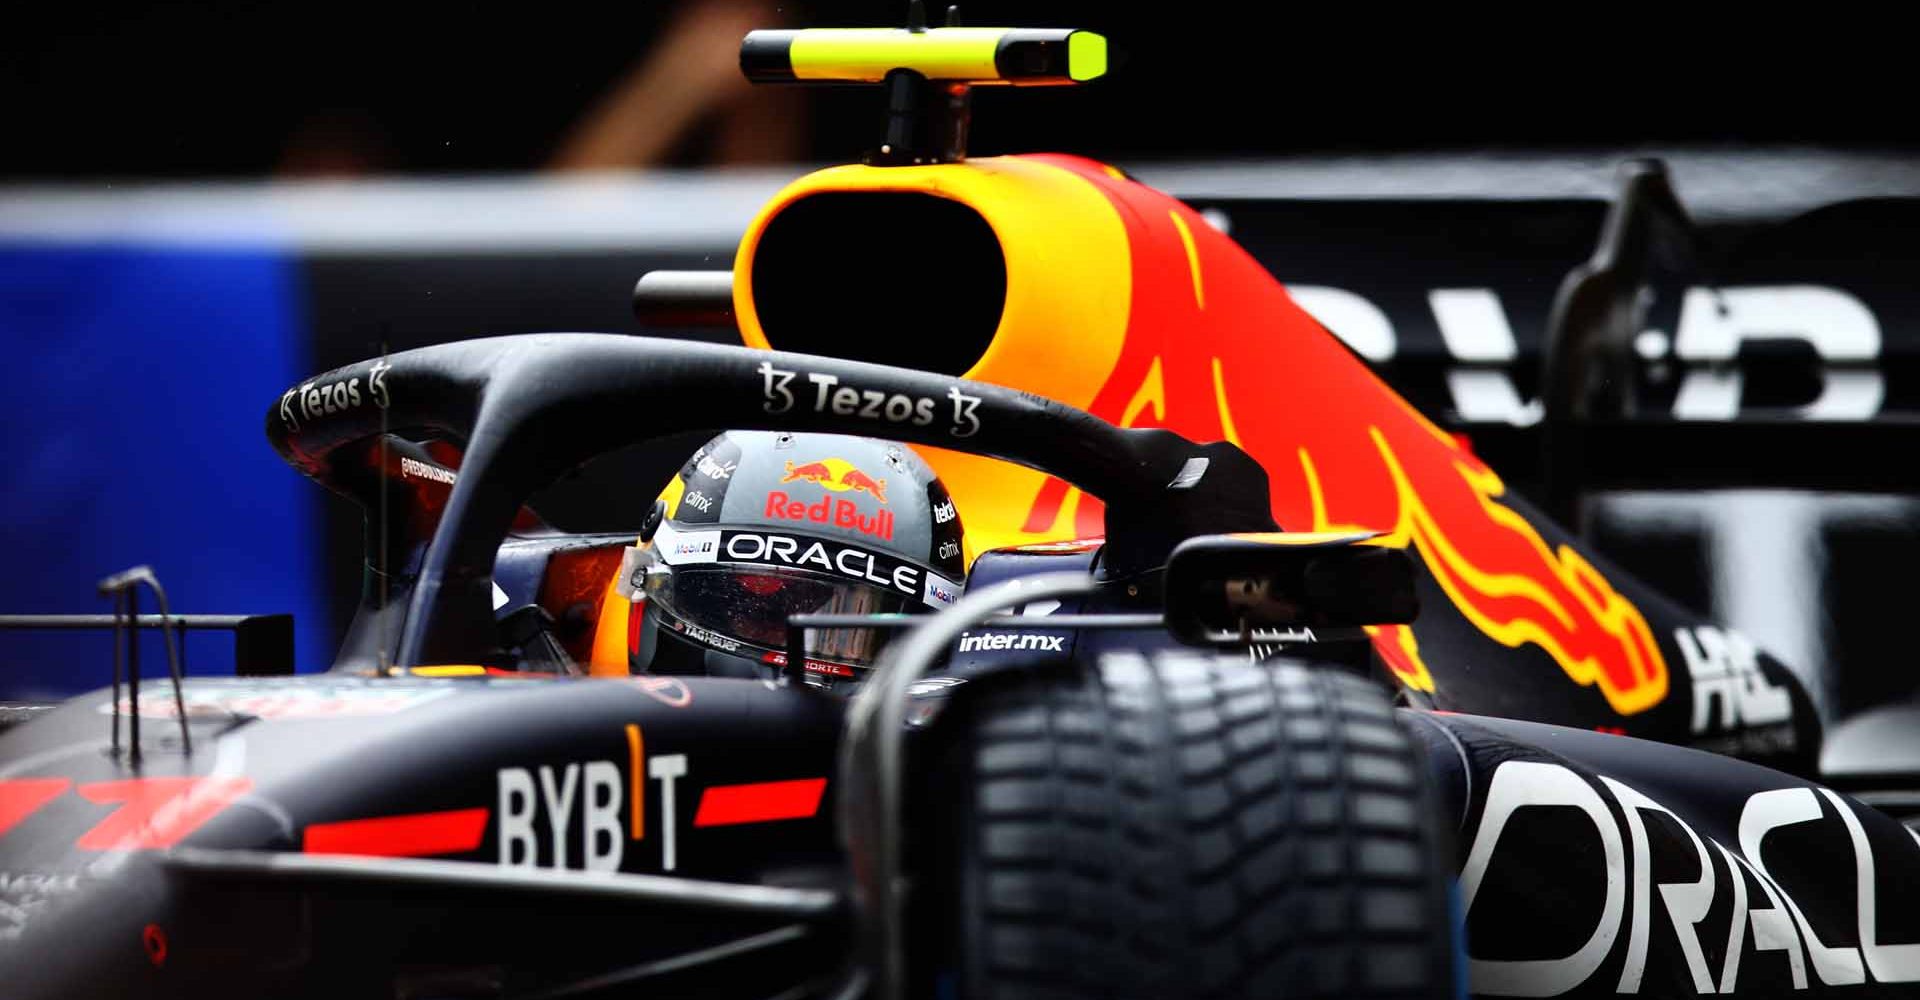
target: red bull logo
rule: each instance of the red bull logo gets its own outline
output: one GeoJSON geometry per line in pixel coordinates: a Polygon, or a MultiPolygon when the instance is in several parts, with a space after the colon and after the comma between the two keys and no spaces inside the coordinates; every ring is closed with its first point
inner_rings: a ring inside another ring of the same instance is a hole
{"type": "Polygon", "coordinates": [[[874,479],[850,463],[838,458],[827,458],[797,466],[790,461],[785,464],[785,474],[781,480],[782,484],[798,481],[811,482],[833,492],[857,491],[867,493],[883,504],[887,502],[885,493],[886,483],[884,479],[874,479]]]}
{"type": "MultiPolygon", "coordinates": [[[[1492,657],[1596,690],[1619,715],[1644,712],[1668,696],[1669,668],[1641,610],[1557,528],[1510,499],[1501,480],[1459,442],[1422,418],[1323,327],[1300,309],[1261,264],[1182,204],[1091,160],[1043,155],[926,166],[909,175],[847,167],[821,172],[787,190],[763,213],[743,246],[736,277],[746,289],[756,236],[781,207],[812,191],[917,188],[969,205],[992,223],[1010,271],[1028,275],[1022,296],[1008,296],[993,344],[967,376],[1056,398],[1124,427],[1168,427],[1197,442],[1226,440],[1242,447],[1269,472],[1275,520],[1287,531],[1374,530],[1384,543],[1413,549],[1446,601],[1431,601],[1414,627],[1377,628],[1373,645],[1406,686],[1430,692],[1492,657]]],[[[928,455],[968,513],[970,531],[1001,546],[1101,535],[1101,504],[1066,484],[968,455],[928,455]]],[[[788,472],[833,490],[853,490],[843,470],[817,462],[788,472]]],[[[752,312],[743,312],[740,328],[750,343],[770,347],[752,312]]]]}
{"type": "Polygon", "coordinates": [[[786,492],[776,490],[768,492],[764,513],[766,518],[829,524],[882,540],[892,540],[895,515],[884,509],[873,515],[863,514],[852,500],[824,497],[811,504],[791,498],[786,492]]]}
{"type": "MultiPolygon", "coordinates": [[[[853,499],[824,496],[813,504],[793,498],[787,492],[776,490],[767,493],[764,514],[766,518],[827,524],[882,540],[892,540],[895,521],[892,511],[883,509],[874,514],[865,514],[853,499]]],[[[885,481],[873,479],[856,467],[837,457],[797,465],[787,462],[781,483],[810,482],[834,493],[865,492],[885,505],[885,481]]]]}
{"type": "MultiPolygon", "coordinates": [[[[1623,716],[1644,711],[1666,698],[1670,676],[1661,650],[1639,609],[1553,528],[1535,522],[1506,500],[1503,481],[1456,440],[1413,410],[1324,329],[1297,308],[1259,264],[1171,199],[1138,185],[1116,183],[1094,163],[1049,158],[1081,174],[1122,203],[1133,282],[1123,345],[1111,373],[1087,409],[1122,426],[1164,426],[1200,441],[1225,439],[1244,448],[1270,472],[1275,518],[1288,531],[1377,530],[1383,544],[1413,548],[1460,616],[1486,637],[1508,648],[1538,647],[1577,684],[1592,686],[1623,716]]],[[[1022,530],[1042,535],[1099,535],[1103,508],[1064,483],[1050,479],[1035,496],[1022,530]]],[[[1415,625],[1372,629],[1379,654],[1409,687],[1433,692],[1435,683],[1417,634],[1426,634],[1430,617],[1415,625]]],[[[1009,385],[1045,392],[1038,380],[1012,378],[1009,385]]]]}

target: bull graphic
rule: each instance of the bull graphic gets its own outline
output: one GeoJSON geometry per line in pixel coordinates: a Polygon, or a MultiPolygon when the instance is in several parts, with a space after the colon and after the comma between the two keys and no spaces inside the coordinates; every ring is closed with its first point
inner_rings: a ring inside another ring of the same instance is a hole
{"type": "Polygon", "coordinates": [[[792,461],[785,462],[785,472],[780,482],[807,481],[834,492],[858,491],[868,493],[881,503],[886,503],[886,480],[873,478],[850,463],[838,458],[827,458],[796,466],[792,461]]]}

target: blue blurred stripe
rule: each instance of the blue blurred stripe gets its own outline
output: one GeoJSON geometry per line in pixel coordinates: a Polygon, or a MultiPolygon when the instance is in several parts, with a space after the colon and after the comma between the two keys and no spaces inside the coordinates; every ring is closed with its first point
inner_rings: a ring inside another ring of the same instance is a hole
{"type": "MultiPolygon", "coordinates": [[[[0,343],[7,368],[0,415],[0,612],[103,612],[111,609],[93,590],[99,577],[140,562],[153,565],[177,611],[207,613],[293,612],[301,671],[323,669],[330,655],[320,561],[319,490],[280,462],[264,439],[263,420],[268,403],[306,371],[307,344],[298,259],[277,251],[0,244],[0,343]]],[[[0,698],[41,698],[102,684],[109,679],[111,642],[101,634],[0,633],[0,698]]],[[[231,672],[231,644],[222,633],[201,633],[190,640],[189,664],[195,674],[231,672]]],[[[150,644],[144,661],[153,675],[165,671],[158,644],[150,644]]]]}

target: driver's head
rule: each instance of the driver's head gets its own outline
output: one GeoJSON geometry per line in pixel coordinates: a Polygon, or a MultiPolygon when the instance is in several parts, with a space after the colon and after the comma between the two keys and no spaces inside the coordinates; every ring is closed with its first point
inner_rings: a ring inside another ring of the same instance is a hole
{"type": "MultiPolygon", "coordinates": [[[[714,438],[688,460],[649,513],[640,544],[629,551],[615,589],[629,602],[628,659],[633,672],[767,676],[786,663],[788,616],[798,614],[878,614],[931,612],[953,602],[963,588],[964,566],[962,525],[953,501],[930,467],[906,445],[842,435],[733,431],[714,438]]],[[[835,682],[862,676],[893,631],[853,627],[808,631],[805,669],[815,681],[835,682]]]]}

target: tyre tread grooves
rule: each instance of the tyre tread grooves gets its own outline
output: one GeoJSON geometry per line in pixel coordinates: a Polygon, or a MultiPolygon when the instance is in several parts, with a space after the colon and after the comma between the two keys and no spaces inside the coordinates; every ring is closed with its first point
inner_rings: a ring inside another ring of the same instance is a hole
{"type": "Polygon", "coordinates": [[[982,693],[972,743],[972,809],[980,914],[967,925],[994,928],[970,941],[977,995],[1000,998],[1031,996],[1420,998],[1451,982],[1451,951],[1444,899],[1446,887],[1414,743],[1396,721],[1384,692],[1336,671],[1287,662],[1257,665],[1179,650],[1108,654],[1092,672],[1015,678],[982,693]]]}

